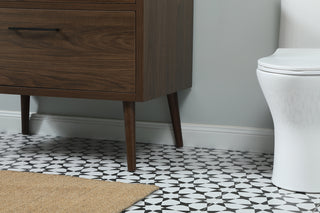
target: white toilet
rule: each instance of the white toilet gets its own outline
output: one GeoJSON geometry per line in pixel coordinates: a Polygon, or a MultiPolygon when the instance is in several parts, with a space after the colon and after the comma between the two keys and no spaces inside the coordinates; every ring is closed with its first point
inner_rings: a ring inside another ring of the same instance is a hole
{"type": "Polygon", "coordinates": [[[320,193],[320,11],[320,0],[282,0],[281,5],[281,24],[279,45],[280,47],[273,55],[259,60],[257,72],[258,79],[270,109],[273,118],[275,131],[275,143],[274,164],[272,181],[277,186],[288,190],[313,193],[320,193]]]}

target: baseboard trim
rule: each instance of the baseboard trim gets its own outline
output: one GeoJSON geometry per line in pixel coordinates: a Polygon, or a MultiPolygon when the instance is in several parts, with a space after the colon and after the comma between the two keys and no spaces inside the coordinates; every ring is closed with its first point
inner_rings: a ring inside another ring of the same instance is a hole
{"type": "MultiPolygon", "coordinates": [[[[201,147],[244,151],[273,153],[273,141],[274,135],[273,130],[269,129],[251,128],[247,127],[227,126],[212,125],[200,124],[182,123],[182,128],[185,146],[201,147]]],[[[80,137],[123,141],[125,139],[124,130],[124,122],[120,120],[93,118],[50,115],[36,114],[32,112],[31,119],[31,133],[36,134],[69,137],[80,137]]],[[[136,128],[137,141],[141,142],[161,144],[174,144],[174,139],[171,125],[166,123],[146,122],[137,121],[136,128]]],[[[20,112],[10,111],[0,111],[0,130],[5,132],[12,133],[20,132],[20,112]]]]}

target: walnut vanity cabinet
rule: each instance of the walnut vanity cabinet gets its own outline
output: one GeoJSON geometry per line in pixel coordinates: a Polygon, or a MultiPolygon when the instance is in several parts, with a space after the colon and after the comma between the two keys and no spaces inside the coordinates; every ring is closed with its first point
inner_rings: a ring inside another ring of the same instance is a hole
{"type": "Polygon", "coordinates": [[[192,81],[193,0],[8,0],[0,2],[0,93],[15,94],[21,95],[22,134],[29,134],[29,104],[31,95],[38,96],[66,97],[95,99],[116,100],[123,101],[127,150],[128,170],[133,172],[136,167],[135,142],[135,102],[141,102],[162,96],[167,96],[176,140],[176,147],[183,147],[178,104],[177,91],[191,87],[192,81]]]}

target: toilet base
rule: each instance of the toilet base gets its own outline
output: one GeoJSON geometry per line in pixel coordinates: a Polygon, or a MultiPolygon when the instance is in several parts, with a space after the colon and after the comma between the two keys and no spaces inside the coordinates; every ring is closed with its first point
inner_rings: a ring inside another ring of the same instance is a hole
{"type": "Polygon", "coordinates": [[[313,193],[320,193],[320,76],[298,76],[269,73],[257,70],[258,79],[269,106],[274,123],[275,135],[275,145],[273,174],[272,181],[278,187],[293,191],[313,193]]]}
{"type": "Polygon", "coordinates": [[[299,192],[314,193],[320,193],[320,135],[310,130],[296,130],[290,129],[290,131],[286,131],[285,128],[281,128],[275,131],[275,151],[273,172],[272,181],[274,185],[287,190],[299,192]]]}

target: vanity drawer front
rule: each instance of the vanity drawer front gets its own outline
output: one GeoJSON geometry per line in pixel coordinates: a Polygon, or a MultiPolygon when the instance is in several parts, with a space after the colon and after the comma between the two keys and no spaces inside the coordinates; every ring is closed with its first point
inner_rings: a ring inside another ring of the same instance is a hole
{"type": "Polygon", "coordinates": [[[96,11],[21,9],[0,9],[0,85],[5,86],[46,88],[57,89],[131,93],[135,93],[135,13],[130,11],[120,12],[96,11]]]}
{"type": "Polygon", "coordinates": [[[37,2],[41,3],[52,2],[58,2],[75,3],[114,3],[116,4],[121,3],[119,4],[126,3],[135,3],[135,0],[7,0],[5,1],[12,2],[37,2]]]}

